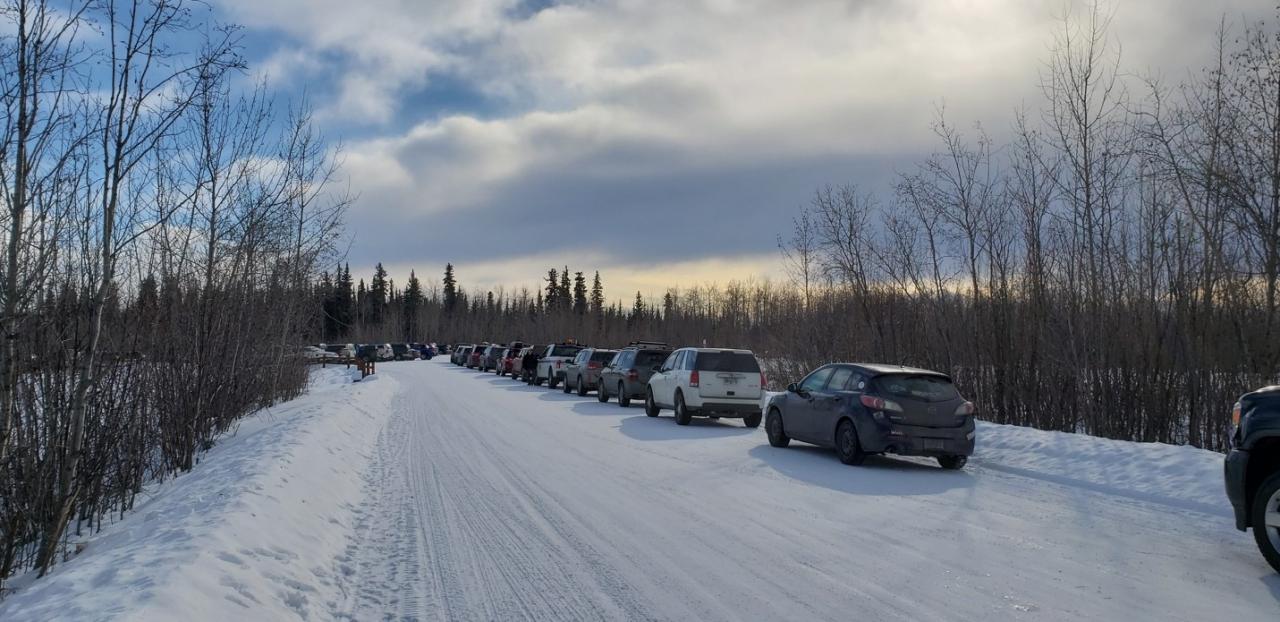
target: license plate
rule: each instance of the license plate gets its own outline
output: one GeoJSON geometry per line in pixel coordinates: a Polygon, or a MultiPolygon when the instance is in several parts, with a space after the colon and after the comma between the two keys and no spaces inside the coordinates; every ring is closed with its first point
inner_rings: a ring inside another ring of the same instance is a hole
{"type": "Polygon", "coordinates": [[[945,441],[940,439],[922,439],[922,447],[927,450],[941,450],[945,449],[945,441]]]}

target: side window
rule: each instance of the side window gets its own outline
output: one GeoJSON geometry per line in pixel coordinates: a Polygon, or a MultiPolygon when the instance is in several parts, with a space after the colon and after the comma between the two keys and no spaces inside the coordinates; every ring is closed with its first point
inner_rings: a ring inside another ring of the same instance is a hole
{"type": "Polygon", "coordinates": [[[665,360],[660,369],[662,371],[668,371],[674,368],[676,358],[681,354],[678,352],[673,353],[665,360]]]}
{"type": "Polygon", "coordinates": [[[827,391],[841,391],[848,390],[846,387],[849,380],[853,375],[853,369],[846,367],[837,367],[831,376],[827,384],[827,391]]]}
{"type": "Polygon", "coordinates": [[[693,370],[695,367],[696,359],[698,355],[697,351],[686,351],[686,353],[681,369],[686,370],[693,370]]]}
{"type": "Polygon", "coordinates": [[[800,388],[805,391],[820,391],[826,384],[834,369],[831,367],[825,367],[812,373],[802,381],[800,388]]]}
{"type": "Polygon", "coordinates": [[[868,378],[864,374],[856,373],[849,378],[845,390],[859,393],[863,393],[866,389],[869,382],[868,378]]]}

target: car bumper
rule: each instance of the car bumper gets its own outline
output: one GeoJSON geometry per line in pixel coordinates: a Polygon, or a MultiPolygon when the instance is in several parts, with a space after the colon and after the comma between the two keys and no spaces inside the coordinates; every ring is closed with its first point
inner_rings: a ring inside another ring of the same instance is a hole
{"type": "Polygon", "coordinates": [[[699,415],[708,416],[716,416],[734,418],[743,417],[760,414],[762,410],[759,400],[737,400],[705,399],[696,405],[690,403],[689,406],[697,410],[699,415]]]}
{"type": "Polygon", "coordinates": [[[1249,455],[1246,450],[1232,449],[1224,460],[1224,478],[1226,494],[1233,508],[1237,530],[1245,531],[1249,526],[1249,510],[1245,487],[1249,455]]]}
{"type": "Polygon", "coordinates": [[[976,441],[976,428],[971,420],[963,426],[952,428],[939,428],[893,424],[880,424],[869,434],[859,429],[859,440],[865,450],[874,453],[889,453],[912,456],[971,456],[974,452],[976,441]]]}

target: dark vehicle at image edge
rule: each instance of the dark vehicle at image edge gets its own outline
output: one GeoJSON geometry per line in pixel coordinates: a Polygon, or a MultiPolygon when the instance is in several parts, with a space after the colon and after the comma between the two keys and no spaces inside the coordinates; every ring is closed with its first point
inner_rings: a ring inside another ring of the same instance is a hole
{"type": "Polygon", "coordinates": [[[1252,527],[1256,542],[1264,558],[1276,571],[1280,573],[1280,385],[1263,388],[1242,396],[1234,406],[1232,418],[1236,428],[1231,438],[1231,448],[1224,462],[1224,471],[1226,492],[1234,510],[1237,528],[1244,531],[1252,527]]]}
{"type": "Polygon", "coordinates": [[[951,470],[963,468],[975,447],[974,405],[963,398],[947,375],[932,371],[897,366],[841,363],[822,366],[768,402],[765,426],[770,444],[776,447],[786,447],[792,439],[835,449],[843,464],[860,465],[868,454],[890,453],[901,455],[935,457],[943,468],[951,470]]]}

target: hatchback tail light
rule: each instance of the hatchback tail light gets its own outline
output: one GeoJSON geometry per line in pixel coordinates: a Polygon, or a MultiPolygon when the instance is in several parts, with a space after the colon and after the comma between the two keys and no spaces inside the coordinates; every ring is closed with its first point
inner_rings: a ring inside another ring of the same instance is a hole
{"type": "Polygon", "coordinates": [[[1240,402],[1236,402],[1233,407],[1232,412],[1232,422],[1234,426],[1239,426],[1242,414],[1242,407],[1240,402]]]}
{"type": "Polygon", "coordinates": [[[699,387],[700,378],[698,370],[693,370],[690,377],[690,381],[689,385],[691,388],[695,388],[699,387]]]}
{"type": "Polygon", "coordinates": [[[765,373],[761,371],[760,376],[760,387],[763,388],[767,387],[767,378],[765,373]]]}
{"type": "Polygon", "coordinates": [[[902,407],[895,402],[874,396],[864,395],[860,398],[863,405],[873,410],[880,411],[902,412],[902,407]]]}
{"type": "Polygon", "coordinates": [[[602,366],[600,362],[594,361],[592,361],[588,363],[587,368],[590,369],[600,369],[601,367],[602,366]]]}
{"type": "Polygon", "coordinates": [[[633,381],[639,381],[639,374],[638,370],[634,369],[627,370],[627,379],[633,381]]]}
{"type": "Polygon", "coordinates": [[[971,402],[967,401],[958,406],[954,414],[957,416],[971,416],[975,413],[976,409],[975,405],[971,402]]]}

